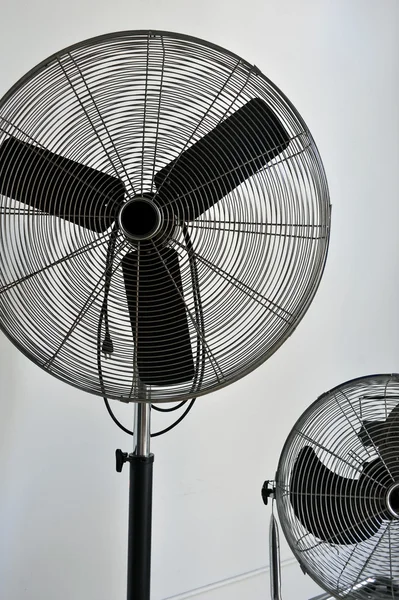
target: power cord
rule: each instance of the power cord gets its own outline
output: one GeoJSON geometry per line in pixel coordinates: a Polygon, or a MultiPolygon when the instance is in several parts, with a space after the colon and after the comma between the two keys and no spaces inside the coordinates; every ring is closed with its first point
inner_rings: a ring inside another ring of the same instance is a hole
{"type": "Polygon", "coordinates": [[[165,413],[170,412],[176,411],[177,410],[184,406],[187,402],[189,400],[185,400],[170,408],[162,408],[154,404],[151,404],[151,408],[152,408],[157,411],[165,413]]]}
{"type": "MultiPolygon", "coordinates": [[[[150,434],[151,438],[159,436],[168,432],[178,425],[186,416],[191,409],[195,402],[196,398],[193,398],[187,408],[182,414],[176,421],[166,428],[157,432],[150,434]]],[[[104,396],[104,402],[108,412],[112,419],[119,428],[126,433],[132,436],[134,432],[124,427],[122,423],[116,418],[109,404],[108,400],[104,396]]],[[[188,401],[184,401],[185,404],[188,401]]]]}
{"type": "MultiPolygon", "coordinates": [[[[108,246],[106,262],[104,298],[100,316],[97,340],[97,356],[98,370],[101,388],[103,393],[103,399],[107,410],[114,423],[124,432],[132,436],[134,432],[126,428],[115,416],[105,395],[105,388],[102,374],[101,357],[101,350],[106,357],[111,355],[113,351],[113,345],[109,330],[108,315],[108,297],[112,273],[112,267],[114,256],[115,245],[117,234],[117,227],[111,233],[110,241],[108,246]],[[105,334],[101,349],[101,332],[102,324],[105,319],[105,334]]],[[[199,286],[197,267],[193,248],[186,224],[182,227],[188,253],[193,290],[196,319],[199,326],[199,331],[197,335],[196,369],[192,389],[193,392],[195,388],[199,389],[203,379],[205,363],[205,348],[201,341],[201,336],[204,332],[204,323],[199,286]],[[201,369],[199,369],[199,362],[201,359],[201,369]]],[[[164,429],[151,434],[151,437],[157,437],[168,432],[178,425],[187,415],[194,405],[196,398],[193,398],[187,408],[176,421],[164,429]]],[[[183,407],[189,400],[185,400],[171,408],[164,408],[151,404],[151,408],[157,411],[166,413],[175,411],[183,407]]]]}

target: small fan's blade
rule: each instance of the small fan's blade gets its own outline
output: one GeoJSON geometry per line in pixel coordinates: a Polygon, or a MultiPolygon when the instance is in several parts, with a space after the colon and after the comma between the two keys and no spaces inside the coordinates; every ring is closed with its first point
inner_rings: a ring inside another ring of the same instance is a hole
{"type": "Polygon", "coordinates": [[[258,98],[250,101],[219,124],[210,132],[156,174],[155,183],[159,193],[158,200],[161,205],[170,205],[171,209],[178,220],[194,220],[221,199],[287,148],[290,138],[282,124],[274,113],[263,100],[258,98]]]}
{"type": "Polygon", "coordinates": [[[361,428],[357,434],[362,443],[366,447],[375,446],[375,448],[378,448],[379,441],[382,437],[384,430],[386,422],[384,421],[373,421],[363,420],[361,428]]]}
{"type": "Polygon", "coordinates": [[[329,469],[320,461],[311,447],[306,446],[301,449],[294,465],[290,482],[290,500],[296,516],[305,528],[317,538],[332,544],[352,544],[367,540],[377,532],[383,520],[390,518],[383,500],[384,492],[390,481],[390,477],[380,459],[365,464],[362,472],[358,480],[341,477],[329,469]]]}
{"type": "Polygon", "coordinates": [[[190,340],[177,251],[167,247],[154,252],[141,252],[138,262],[138,253],[134,252],[125,255],[122,264],[129,311],[133,334],[136,347],[136,359],[140,380],[147,385],[165,385],[182,383],[191,380],[195,374],[190,340]]]}
{"type": "Polygon", "coordinates": [[[50,215],[59,217],[97,232],[103,232],[111,226],[124,199],[125,188],[121,180],[46,150],[11,137],[0,145],[0,194],[21,202],[50,215]]]}

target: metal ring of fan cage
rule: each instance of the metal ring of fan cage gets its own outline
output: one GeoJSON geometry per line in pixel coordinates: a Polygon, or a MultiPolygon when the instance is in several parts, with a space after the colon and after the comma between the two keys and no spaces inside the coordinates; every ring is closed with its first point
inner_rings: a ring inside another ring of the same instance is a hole
{"type": "Polygon", "coordinates": [[[192,37],[157,31],[133,31],[100,36],[61,50],[30,71],[5,96],[0,103],[0,322],[2,331],[32,361],[52,375],[82,390],[122,401],[178,401],[214,391],[246,375],[272,355],[296,327],[312,301],[324,268],[329,241],[330,209],[327,183],[319,153],[307,126],[287,98],[257,68],[224,49],[192,37]],[[117,225],[122,205],[135,198],[153,201],[162,212],[162,227],[142,242],[129,240],[117,225]]]}
{"type": "Polygon", "coordinates": [[[307,409],[294,426],[287,439],[280,458],[276,479],[276,499],[280,521],[286,538],[294,554],[306,572],[321,586],[335,597],[357,599],[394,599],[399,598],[399,402],[399,374],[367,376],[352,380],[336,387],[323,395],[307,409]]]}

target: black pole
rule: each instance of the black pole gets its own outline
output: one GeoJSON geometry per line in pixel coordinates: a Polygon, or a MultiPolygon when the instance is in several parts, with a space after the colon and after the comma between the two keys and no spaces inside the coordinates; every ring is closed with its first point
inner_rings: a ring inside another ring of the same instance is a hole
{"type": "Polygon", "coordinates": [[[128,554],[127,600],[150,600],[151,556],[152,499],[152,488],[154,455],[143,456],[132,454],[127,459],[130,464],[129,510],[128,554]]]}
{"type": "MultiPolygon", "coordinates": [[[[127,600],[150,600],[151,560],[152,499],[153,466],[154,455],[150,453],[150,421],[151,405],[146,402],[136,402],[134,412],[133,453],[129,454],[116,449],[116,471],[121,472],[125,461],[130,463],[129,506],[127,583],[127,600]]],[[[146,391],[143,386],[144,398],[146,391]]]]}

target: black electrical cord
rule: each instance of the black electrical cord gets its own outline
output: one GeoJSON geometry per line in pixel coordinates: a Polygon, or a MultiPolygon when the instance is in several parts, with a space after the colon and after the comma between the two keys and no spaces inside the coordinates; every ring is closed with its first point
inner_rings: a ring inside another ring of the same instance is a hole
{"type": "Polygon", "coordinates": [[[202,383],[204,374],[206,353],[205,352],[205,344],[201,342],[205,337],[205,329],[202,302],[201,299],[197,265],[194,249],[191,240],[186,223],[184,223],[182,228],[188,254],[191,276],[193,287],[193,291],[195,312],[198,330],[197,331],[197,351],[196,353],[197,361],[195,376],[192,389],[199,389],[202,383]],[[201,369],[199,372],[199,366],[200,354],[201,356],[201,369]],[[196,380],[198,375],[198,383],[196,380]]]}
{"type": "Polygon", "coordinates": [[[151,434],[151,437],[155,437],[159,436],[168,432],[179,424],[186,416],[193,406],[197,398],[193,398],[190,403],[189,405],[179,418],[172,424],[166,428],[155,433],[151,434]]]}
{"type": "Polygon", "coordinates": [[[118,236],[118,226],[115,224],[112,229],[107,249],[104,288],[104,296],[101,308],[100,316],[97,339],[97,359],[100,382],[103,390],[103,386],[100,351],[101,329],[103,321],[104,319],[105,327],[105,333],[101,348],[102,353],[107,357],[111,356],[114,350],[112,339],[109,330],[108,305],[108,300],[109,292],[112,276],[112,270],[115,252],[116,241],[118,236]]]}
{"type": "MultiPolygon", "coordinates": [[[[196,318],[200,330],[197,334],[196,369],[192,389],[199,388],[202,382],[205,364],[205,349],[200,337],[204,331],[204,322],[200,294],[197,268],[194,251],[186,225],[183,224],[183,231],[188,253],[193,289],[196,318]],[[201,370],[199,374],[199,368],[200,354],[201,356],[201,370]]],[[[100,345],[102,323],[104,319],[106,328],[104,340],[102,346],[102,350],[105,355],[113,353],[113,346],[109,331],[107,310],[108,296],[111,278],[117,230],[116,227],[111,236],[107,252],[106,277],[104,295],[104,299],[100,315],[98,332],[97,355],[98,369],[101,388],[104,393],[104,384],[102,375],[100,345]],[[111,352],[106,351],[111,347],[111,352]]],[[[193,398],[187,408],[176,421],[166,428],[150,435],[156,437],[168,432],[178,425],[186,416],[192,408],[197,398],[193,398]]],[[[127,428],[115,417],[108,400],[104,394],[103,398],[107,410],[113,421],[121,430],[130,435],[135,433],[127,428]]],[[[184,406],[189,400],[185,400],[171,408],[162,408],[152,404],[151,408],[160,412],[172,412],[184,406]]]]}
{"type": "Polygon", "coordinates": [[[187,402],[187,400],[183,400],[183,401],[176,405],[170,408],[162,408],[154,404],[151,404],[151,408],[157,411],[165,413],[175,411],[184,406],[187,402]]]}
{"type": "Polygon", "coordinates": [[[130,435],[133,435],[133,431],[128,430],[127,428],[123,426],[115,416],[112,410],[106,397],[103,397],[104,402],[107,410],[110,416],[114,422],[121,430],[130,435]]]}
{"type": "MultiPolygon", "coordinates": [[[[187,408],[182,414],[176,421],[166,428],[157,432],[149,434],[151,438],[159,436],[168,432],[178,425],[185,417],[191,409],[195,402],[196,398],[193,398],[187,408]]],[[[123,426],[115,416],[109,404],[108,400],[104,396],[104,402],[108,412],[115,423],[121,430],[128,434],[132,436],[135,433],[123,426]]]]}
{"type": "MultiPolygon", "coordinates": [[[[190,267],[191,277],[193,288],[194,303],[195,309],[196,321],[200,330],[197,334],[197,340],[196,363],[195,375],[192,387],[192,391],[201,385],[204,371],[205,353],[203,344],[201,344],[201,339],[200,335],[204,335],[204,321],[201,301],[197,268],[194,251],[190,236],[185,222],[182,227],[184,237],[187,249],[190,267]],[[197,385],[197,379],[199,372],[199,358],[202,349],[201,371],[197,385]]],[[[186,400],[173,407],[169,408],[162,408],[153,404],[151,406],[154,410],[165,413],[175,411],[184,406],[188,402],[186,400]]]]}

